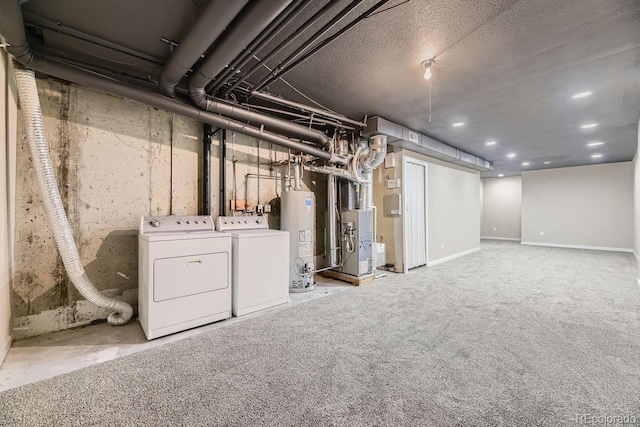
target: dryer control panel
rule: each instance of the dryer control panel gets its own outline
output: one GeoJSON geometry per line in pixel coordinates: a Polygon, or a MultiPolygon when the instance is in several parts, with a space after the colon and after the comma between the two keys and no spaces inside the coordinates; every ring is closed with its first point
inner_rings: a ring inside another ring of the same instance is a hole
{"type": "Polygon", "coordinates": [[[179,232],[191,232],[214,231],[214,225],[210,216],[179,216],[174,215],[170,216],[145,216],[141,218],[140,230],[140,234],[164,233],[179,232]]]}
{"type": "Polygon", "coordinates": [[[262,216],[219,216],[216,221],[216,231],[223,231],[246,230],[261,229],[268,229],[269,227],[266,218],[262,216]]]}

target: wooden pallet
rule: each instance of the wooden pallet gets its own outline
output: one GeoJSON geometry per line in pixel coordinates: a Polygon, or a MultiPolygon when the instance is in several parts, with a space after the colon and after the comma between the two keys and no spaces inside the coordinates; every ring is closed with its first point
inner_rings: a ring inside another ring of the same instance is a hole
{"type": "Polygon", "coordinates": [[[368,283],[372,282],[375,278],[374,274],[370,274],[358,277],[354,276],[344,273],[332,270],[327,270],[320,273],[322,275],[326,277],[337,279],[351,284],[355,286],[359,286],[368,283]]]}

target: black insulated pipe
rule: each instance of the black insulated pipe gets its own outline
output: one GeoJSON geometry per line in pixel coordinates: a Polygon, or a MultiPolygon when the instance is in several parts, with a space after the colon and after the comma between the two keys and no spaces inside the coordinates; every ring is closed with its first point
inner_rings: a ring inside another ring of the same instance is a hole
{"type": "Polygon", "coordinates": [[[292,0],[270,0],[251,3],[245,8],[246,12],[234,21],[229,29],[220,37],[213,50],[205,59],[202,65],[192,75],[189,82],[189,94],[193,102],[199,109],[227,116],[253,126],[263,126],[269,130],[282,133],[286,135],[319,144],[326,148],[330,147],[331,139],[320,131],[265,114],[251,111],[218,100],[206,93],[205,87],[213,77],[206,77],[217,75],[224,67],[230,61],[267,26],[292,0]]]}
{"type": "Polygon", "coordinates": [[[220,202],[219,211],[219,215],[226,216],[226,141],[227,133],[226,129],[222,129],[220,136],[220,153],[219,157],[220,159],[219,174],[220,202]]]}
{"type": "Polygon", "coordinates": [[[223,97],[227,95],[240,84],[252,75],[277,54],[285,48],[306,30],[313,25],[327,13],[338,1],[334,0],[331,0],[322,8],[311,17],[302,25],[298,28],[270,52],[248,71],[241,76],[233,85],[224,92],[223,97]]]}
{"type": "Polygon", "coordinates": [[[282,77],[286,74],[294,69],[309,58],[344,34],[360,22],[368,17],[378,9],[391,0],[381,0],[362,14],[360,16],[327,39],[290,65],[284,69],[276,70],[272,73],[272,77],[258,84],[252,90],[257,92],[277,79],[282,77]]]}
{"type": "Polygon", "coordinates": [[[210,124],[205,123],[203,126],[203,174],[202,178],[203,182],[202,189],[202,215],[211,215],[211,144],[214,133],[210,124]]]}
{"type": "Polygon", "coordinates": [[[130,99],[194,119],[218,127],[228,129],[287,148],[297,152],[303,152],[333,162],[344,164],[346,160],[333,155],[316,147],[301,143],[217,114],[202,111],[195,107],[167,97],[155,92],[151,92],[126,85],[115,80],[44,56],[32,50],[27,42],[19,3],[14,0],[0,0],[0,40],[7,45],[6,50],[21,64],[36,71],[81,85],[98,89],[119,96],[130,99]]]}
{"type": "Polygon", "coordinates": [[[365,0],[354,0],[337,14],[337,15],[321,28],[317,31],[297,49],[285,59],[269,74],[258,83],[256,91],[265,86],[264,82],[268,81],[271,76],[276,76],[280,70],[286,67],[298,57],[303,52],[322,37],[333,28],[352,11],[365,0]]]}
{"type": "Polygon", "coordinates": [[[160,75],[159,89],[162,94],[175,98],[175,88],[187,72],[198,61],[200,57],[216,40],[234,18],[246,4],[249,0],[235,0],[230,2],[226,0],[210,0],[195,23],[180,41],[178,46],[168,59],[163,68],[160,75]]]}
{"type": "Polygon", "coordinates": [[[312,3],[312,0],[294,0],[283,13],[282,13],[273,21],[269,25],[259,36],[250,43],[247,47],[221,74],[216,77],[216,81],[211,84],[207,87],[207,92],[215,94],[216,91],[226,83],[229,78],[250,61],[254,54],[258,52],[271,41],[303,11],[306,7],[312,3]]]}
{"type": "Polygon", "coordinates": [[[233,21],[227,30],[214,45],[212,51],[207,55],[202,63],[193,73],[189,81],[190,93],[204,91],[205,86],[212,80],[260,34],[283,10],[293,0],[268,0],[266,1],[252,1],[245,9],[242,14],[233,21]]]}

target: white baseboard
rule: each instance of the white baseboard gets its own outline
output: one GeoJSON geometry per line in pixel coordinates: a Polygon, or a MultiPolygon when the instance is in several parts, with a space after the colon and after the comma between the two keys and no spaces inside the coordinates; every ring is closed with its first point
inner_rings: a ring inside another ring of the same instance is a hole
{"type": "Polygon", "coordinates": [[[495,240],[514,241],[520,242],[522,240],[519,238],[514,238],[500,237],[482,236],[481,235],[481,239],[495,240]]]}
{"type": "Polygon", "coordinates": [[[468,255],[472,253],[480,251],[481,249],[482,248],[478,247],[476,248],[475,248],[458,253],[445,257],[431,261],[427,262],[427,267],[429,267],[449,261],[461,257],[468,255]]]}
{"type": "Polygon", "coordinates": [[[622,252],[633,253],[633,249],[627,248],[606,247],[594,246],[573,245],[549,243],[531,242],[522,241],[521,244],[524,245],[540,246],[547,247],[554,247],[576,249],[581,249],[592,250],[607,251],[622,252]]]}
{"type": "Polygon", "coordinates": [[[0,366],[1,366],[11,346],[12,340],[10,336],[9,336],[6,341],[6,342],[1,344],[0,347],[0,366]]]}

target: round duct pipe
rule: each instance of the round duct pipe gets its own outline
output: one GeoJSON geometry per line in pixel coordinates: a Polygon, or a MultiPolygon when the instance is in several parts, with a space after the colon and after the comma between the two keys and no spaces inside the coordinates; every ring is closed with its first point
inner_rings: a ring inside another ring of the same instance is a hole
{"type": "Polygon", "coordinates": [[[112,325],[124,325],[130,320],[133,314],[133,309],[131,305],[125,302],[104,296],[93,284],[86,274],[80,259],[68,219],[58,189],[49,153],[48,145],[45,138],[45,134],[34,72],[16,66],[15,73],[18,92],[32,159],[43,197],[44,203],[52,228],[53,235],[67,273],[76,288],[84,298],[96,306],[114,310],[108,316],[107,321],[112,325]]]}

